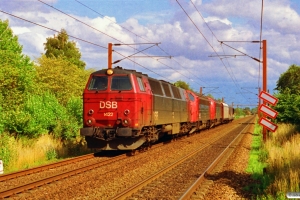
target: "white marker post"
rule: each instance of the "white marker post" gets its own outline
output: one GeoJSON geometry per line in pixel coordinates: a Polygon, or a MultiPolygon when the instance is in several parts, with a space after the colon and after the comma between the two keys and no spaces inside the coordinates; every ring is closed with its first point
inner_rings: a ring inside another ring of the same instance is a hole
{"type": "Polygon", "coordinates": [[[3,162],[4,161],[0,160],[0,174],[3,174],[4,173],[3,162]]]}

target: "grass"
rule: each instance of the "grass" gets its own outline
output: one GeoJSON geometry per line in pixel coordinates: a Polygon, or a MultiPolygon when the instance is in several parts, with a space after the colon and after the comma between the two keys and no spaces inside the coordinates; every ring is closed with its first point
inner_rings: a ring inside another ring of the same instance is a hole
{"type": "Polygon", "coordinates": [[[86,144],[83,138],[77,138],[71,141],[63,141],[59,139],[53,137],[47,134],[35,139],[21,138],[15,138],[4,134],[0,135],[0,139],[5,140],[4,146],[0,148],[0,160],[3,160],[4,166],[4,172],[7,173],[23,169],[25,169],[56,161],[65,158],[77,156],[93,152],[85,146],[86,144]]]}
{"type": "Polygon", "coordinates": [[[300,159],[300,135],[298,131],[296,126],[284,124],[281,124],[278,129],[275,133],[270,135],[269,140],[266,142],[265,147],[268,150],[269,154],[267,162],[268,162],[268,173],[274,175],[274,180],[268,188],[267,192],[273,196],[277,198],[284,199],[287,192],[300,192],[300,159]]]}
{"type": "Polygon", "coordinates": [[[249,185],[246,189],[251,191],[255,195],[256,199],[287,199],[286,193],[291,192],[300,192],[300,141],[300,135],[295,125],[279,124],[276,132],[268,134],[267,142],[263,143],[262,140],[262,131],[260,125],[256,124],[250,156],[247,172],[251,173],[253,178],[259,182],[253,185],[249,185]]]}

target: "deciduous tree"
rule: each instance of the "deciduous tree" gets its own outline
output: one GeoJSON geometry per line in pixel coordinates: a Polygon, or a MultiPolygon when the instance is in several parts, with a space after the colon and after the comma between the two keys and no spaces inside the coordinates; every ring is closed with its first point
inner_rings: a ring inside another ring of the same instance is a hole
{"type": "Polygon", "coordinates": [[[278,98],[278,102],[274,108],[278,113],[277,119],[275,120],[280,122],[296,124],[300,124],[300,66],[295,65],[291,65],[287,71],[282,74],[277,82],[277,86],[276,90],[280,91],[279,92],[276,96],[278,98]]]}
{"type": "Polygon", "coordinates": [[[180,81],[177,81],[173,84],[177,87],[179,87],[187,90],[191,90],[190,86],[189,85],[189,84],[183,81],[179,80],[180,81]]]}
{"type": "Polygon", "coordinates": [[[295,65],[291,65],[287,71],[282,74],[277,82],[277,86],[275,89],[279,91],[281,93],[285,93],[296,94],[300,95],[300,66],[295,65]]]}
{"type": "Polygon", "coordinates": [[[22,46],[18,42],[18,37],[13,34],[13,32],[9,26],[8,20],[4,21],[0,20],[0,105],[2,111],[0,114],[0,124],[2,120],[2,122],[5,124],[1,126],[10,131],[18,131],[17,128],[18,120],[23,120],[19,115],[22,109],[28,95],[34,89],[33,79],[35,75],[32,62],[28,56],[22,54],[22,46]]]}
{"type": "Polygon", "coordinates": [[[69,37],[66,31],[67,30],[62,29],[60,33],[58,35],[54,35],[54,37],[51,37],[47,38],[47,42],[45,44],[44,42],[45,55],[49,58],[59,58],[59,57],[64,59],[67,60],[81,69],[84,69],[86,64],[81,60],[81,54],[74,41],[69,41],[69,37]]]}
{"type": "Polygon", "coordinates": [[[71,97],[81,97],[84,88],[90,73],[93,71],[91,70],[84,70],[80,69],[75,65],[60,57],[58,58],[48,58],[44,55],[37,60],[38,65],[36,67],[37,76],[36,77],[36,81],[38,85],[38,89],[41,94],[44,91],[49,91],[56,96],[56,97],[62,105],[66,105],[66,104],[71,97]]]}

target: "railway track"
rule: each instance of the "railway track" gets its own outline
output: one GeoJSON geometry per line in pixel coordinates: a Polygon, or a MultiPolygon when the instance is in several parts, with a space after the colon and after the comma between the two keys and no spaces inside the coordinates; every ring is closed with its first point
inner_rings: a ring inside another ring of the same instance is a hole
{"type": "Polygon", "coordinates": [[[193,199],[200,199],[204,197],[209,187],[213,182],[212,180],[208,180],[206,177],[210,175],[215,173],[221,169],[225,163],[227,161],[234,151],[236,146],[240,143],[246,130],[248,130],[250,124],[248,123],[244,123],[247,125],[234,139],[222,152],[211,164],[212,165],[208,166],[198,179],[190,186],[180,198],[180,200],[193,199]]]}
{"type": "Polygon", "coordinates": [[[194,197],[198,198],[196,190],[200,188],[206,173],[212,170],[228,151],[233,144],[241,139],[241,135],[248,126],[248,122],[239,127],[222,134],[217,137],[213,138],[210,142],[203,145],[187,155],[179,159],[163,169],[152,175],[115,196],[113,199],[154,199],[152,198],[165,199],[172,198],[189,199],[194,197]],[[198,157],[203,157],[205,150],[212,146],[218,147],[212,149],[217,151],[217,153],[213,160],[209,159],[211,161],[202,163],[204,161],[198,157]],[[225,148],[220,148],[219,141],[221,146],[226,144],[225,148]],[[221,151],[216,150],[217,148],[221,149],[221,151]]]}
{"type": "MultiPolygon", "coordinates": [[[[0,199],[14,195],[40,186],[72,176],[81,173],[103,166],[108,165],[126,158],[127,156],[135,155],[139,152],[143,152],[144,150],[143,148],[141,151],[135,150],[134,152],[124,153],[115,157],[106,159],[107,160],[102,161],[82,167],[79,167],[75,169],[70,170],[43,178],[38,180],[31,181],[30,183],[26,183],[18,185],[8,189],[2,190],[0,188],[0,199]]],[[[41,166],[30,169],[19,171],[13,173],[5,174],[0,176],[0,182],[4,182],[13,179],[32,174],[41,172],[46,170],[50,170],[55,168],[90,159],[95,157],[94,153],[86,155],[77,157],[41,166]]],[[[154,149],[166,144],[160,143],[147,148],[147,150],[154,149]]]]}
{"type": "MultiPolygon", "coordinates": [[[[192,144],[186,140],[194,141],[194,138],[202,138],[202,142],[196,142],[203,150],[202,154],[206,154],[202,146],[212,146],[219,147],[224,146],[223,144],[213,143],[212,139],[202,137],[206,135],[211,135],[210,131],[215,133],[219,139],[226,138],[226,134],[220,130],[225,129],[221,126],[201,133],[194,136],[181,139],[178,141],[167,144],[169,145],[161,144],[155,145],[143,154],[138,154],[135,156],[128,156],[124,154],[117,157],[109,158],[104,158],[108,161],[100,160],[93,164],[86,166],[81,169],[77,168],[73,170],[68,170],[65,172],[57,174],[22,184],[15,185],[2,191],[0,188],[0,199],[11,196],[11,197],[25,199],[29,198],[33,199],[46,198],[56,198],[56,199],[64,197],[72,198],[76,198],[81,195],[86,198],[97,199],[111,199],[120,192],[124,191],[124,186],[118,186],[118,184],[122,184],[122,179],[118,178],[119,174],[125,178],[128,176],[131,177],[130,181],[126,181],[126,185],[133,185],[131,181],[136,182],[136,175],[130,175],[139,171],[140,171],[146,167],[148,160],[153,158],[160,157],[157,153],[169,157],[167,152],[171,151],[175,146],[189,145],[192,144]],[[109,191],[113,191],[115,195],[105,194],[109,191]],[[51,184],[46,184],[57,180],[62,180],[51,184]],[[98,190],[102,194],[92,194],[98,190]],[[56,196],[58,192],[62,196],[56,196]],[[84,187],[83,190],[77,187],[84,187]],[[38,189],[29,190],[32,188],[36,188],[38,189]],[[129,169],[135,169],[131,172],[129,169]],[[90,180],[95,177],[95,180],[90,180]],[[112,189],[107,188],[112,186],[112,189]],[[30,190],[30,192],[23,192],[30,190]],[[97,190],[93,190],[94,187],[97,190]],[[83,186],[87,184],[88,186],[83,186]]],[[[152,175],[156,172],[167,166],[159,167],[161,160],[154,161],[150,171],[152,175]]],[[[179,173],[183,174],[186,167],[183,159],[181,164],[183,167],[179,168],[179,173]]],[[[169,155],[175,156],[175,154],[183,155],[183,152],[177,147],[178,152],[169,155]]],[[[138,175],[140,178],[144,176],[139,172],[138,175]]],[[[176,170],[178,165],[174,165],[173,169],[176,170]]],[[[190,155],[190,159],[193,159],[195,156],[190,155]]],[[[170,161],[165,161],[161,164],[167,163],[170,161]]],[[[149,172],[145,172],[147,175],[149,178],[149,172]]],[[[202,155],[199,151],[198,156],[202,155]]],[[[201,176],[197,173],[197,177],[201,176]]],[[[181,195],[185,192],[181,191],[181,195]]],[[[182,184],[182,181],[177,184],[182,184]]],[[[198,154],[194,152],[196,156],[198,154]]],[[[180,195],[175,195],[179,197],[180,195]]]]}
{"type": "Polygon", "coordinates": [[[19,177],[27,175],[34,173],[40,172],[46,170],[51,169],[65,165],[67,165],[72,163],[77,162],[84,160],[89,159],[94,157],[94,153],[93,153],[86,155],[68,159],[64,160],[58,162],[45,165],[29,169],[19,171],[7,174],[1,175],[0,178],[0,182],[19,177]]]}

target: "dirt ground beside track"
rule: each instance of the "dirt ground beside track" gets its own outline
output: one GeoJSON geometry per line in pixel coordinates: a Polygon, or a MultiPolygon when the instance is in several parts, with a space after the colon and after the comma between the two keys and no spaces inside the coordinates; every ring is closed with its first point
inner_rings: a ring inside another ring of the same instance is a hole
{"type": "Polygon", "coordinates": [[[254,131],[254,125],[251,126],[246,133],[245,137],[243,138],[241,142],[231,156],[229,160],[225,164],[222,169],[222,170],[215,174],[210,175],[208,178],[213,181],[213,185],[210,188],[205,197],[206,200],[215,199],[229,200],[236,199],[249,199],[253,198],[252,194],[243,189],[250,184],[256,182],[252,179],[250,174],[245,172],[247,167],[251,148],[252,139],[254,131]]]}

